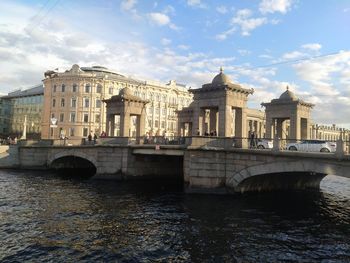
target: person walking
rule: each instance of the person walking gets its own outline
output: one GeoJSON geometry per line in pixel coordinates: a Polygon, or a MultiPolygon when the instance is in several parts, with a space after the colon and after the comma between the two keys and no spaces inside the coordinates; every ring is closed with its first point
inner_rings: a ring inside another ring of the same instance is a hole
{"type": "Polygon", "coordinates": [[[92,141],[92,136],[91,132],[88,136],[88,144],[91,145],[92,141]]]}
{"type": "Polygon", "coordinates": [[[254,148],[255,147],[254,143],[255,145],[255,133],[253,130],[250,134],[250,148],[254,148]]]}
{"type": "Polygon", "coordinates": [[[93,137],[94,145],[95,145],[97,140],[97,136],[95,132],[93,137]]]}

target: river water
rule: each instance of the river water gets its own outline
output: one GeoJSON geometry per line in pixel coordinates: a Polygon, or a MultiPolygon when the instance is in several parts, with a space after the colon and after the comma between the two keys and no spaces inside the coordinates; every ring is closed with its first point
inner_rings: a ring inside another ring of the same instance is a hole
{"type": "Polygon", "coordinates": [[[333,176],[326,177],[322,182],[320,191],[287,192],[256,194],[248,194],[233,196],[199,195],[184,194],[180,186],[151,182],[116,182],[97,180],[71,180],[63,179],[46,172],[23,172],[7,170],[0,170],[0,262],[175,262],[345,262],[350,262],[350,179],[333,176]]]}

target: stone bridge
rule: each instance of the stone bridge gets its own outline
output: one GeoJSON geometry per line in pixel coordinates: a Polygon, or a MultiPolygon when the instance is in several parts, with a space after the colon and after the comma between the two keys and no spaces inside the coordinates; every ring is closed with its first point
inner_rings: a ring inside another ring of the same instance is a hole
{"type": "Polygon", "coordinates": [[[292,189],[319,188],[320,181],[327,175],[336,175],[350,178],[350,155],[345,155],[340,157],[335,154],[317,153],[306,153],[283,151],[276,152],[272,151],[240,149],[230,150],[217,150],[213,149],[201,150],[188,148],[185,154],[184,163],[184,168],[185,182],[187,182],[189,191],[198,192],[209,190],[214,190],[216,192],[241,192],[292,189]]]}
{"type": "Polygon", "coordinates": [[[84,170],[88,169],[98,177],[117,178],[122,179],[151,177],[180,178],[184,181],[186,188],[189,192],[238,192],[289,189],[318,188],[323,177],[327,175],[336,175],[350,178],[350,155],[340,155],[329,153],[306,153],[282,151],[258,150],[198,146],[164,145],[159,146],[149,145],[99,145],[95,146],[18,146],[18,155],[17,167],[23,168],[60,169],[84,170]]]}

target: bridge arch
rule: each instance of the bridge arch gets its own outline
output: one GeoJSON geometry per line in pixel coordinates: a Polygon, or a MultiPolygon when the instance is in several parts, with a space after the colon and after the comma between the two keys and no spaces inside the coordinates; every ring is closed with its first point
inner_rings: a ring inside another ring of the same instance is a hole
{"type": "Polygon", "coordinates": [[[53,155],[48,159],[48,167],[56,171],[60,174],[69,177],[73,176],[86,177],[90,177],[96,174],[97,170],[97,164],[96,160],[92,157],[82,152],[76,152],[67,151],[63,152],[60,152],[53,155]]]}
{"type": "Polygon", "coordinates": [[[85,159],[92,163],[96,168],[97,166],[97,161],[92,156],[79,151],[74,151],[72,154],[72,151],[63,151],[50,155],[47,162],[49,168],[50,167],[51,167],[53,162],[58,159],[63,157],[70,156],[81,157],[79,158],[85,159]]]}
{"type": "Polygon", "coordinates": [[[345,176],[346,168],[333,163],[321,163],[313,161],[303,160],[297,160],[299,161],[283,162],[274,162],[250,166],[234,173],[226,178],[226,186],[232,188],[237,192],[274,190],[283,189],[292,189],[319,188],[320,181],[327,175],[334,175],[345,176]]]}

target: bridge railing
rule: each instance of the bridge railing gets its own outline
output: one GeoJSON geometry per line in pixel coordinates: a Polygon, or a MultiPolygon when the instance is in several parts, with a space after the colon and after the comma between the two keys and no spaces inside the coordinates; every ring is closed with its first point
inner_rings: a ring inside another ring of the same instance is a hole
{"type": "MultiPolygon", "coordinates": [[[[327,149],[332,153],[341,152],[345,154],[349,154],[350,145],[350,141],[318,140],[303,140],[271,138],[259,138],[237,137],[198,136],[187,137],[161,136],[145,136],[141,137],[105,137],[90,141],[84,139],[50,140],[18,140],[18,146],[77,146],[82,145],[86,146],[109,145],[170,145],[175,145],[187,147],[198,147],[206,149],[214,148],[219,149],[235,149],[233,148],[260,150],[289,151],[312,152],[322,151],[313,145],[328,143],[327,144],[327,149]]],[[[324,150],[324,152],[328,152],[328,150],[324,150]]]]}

